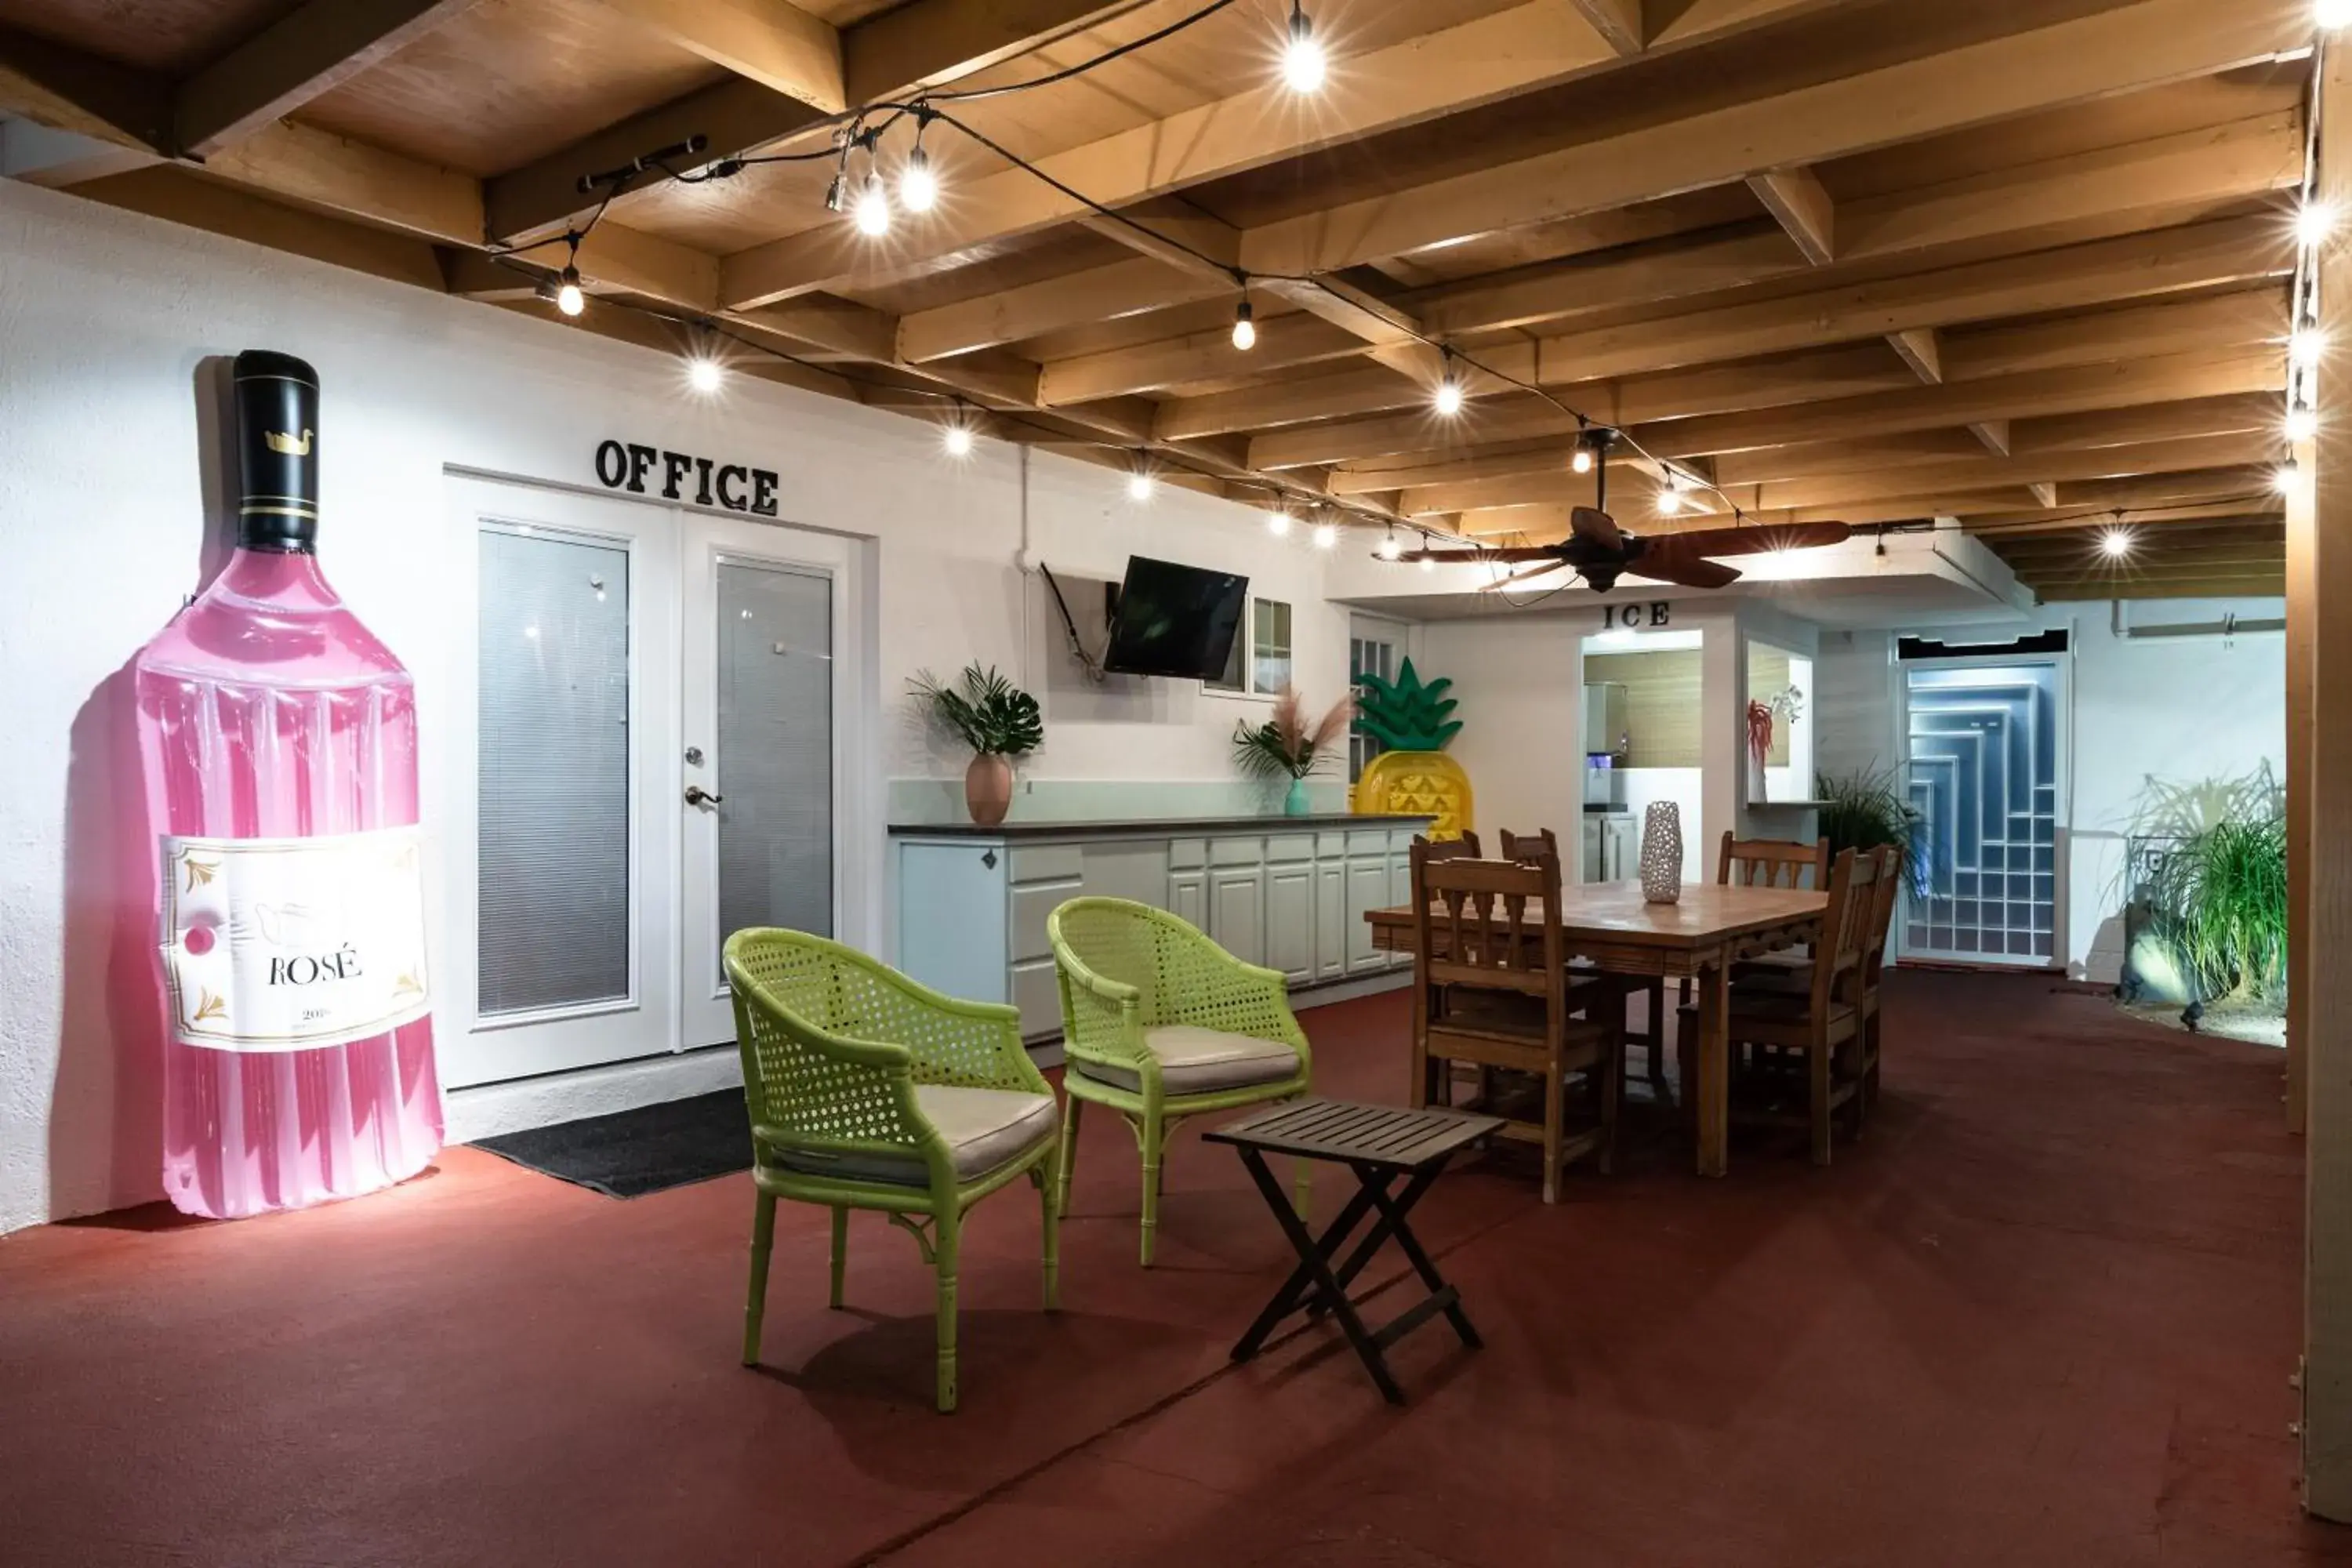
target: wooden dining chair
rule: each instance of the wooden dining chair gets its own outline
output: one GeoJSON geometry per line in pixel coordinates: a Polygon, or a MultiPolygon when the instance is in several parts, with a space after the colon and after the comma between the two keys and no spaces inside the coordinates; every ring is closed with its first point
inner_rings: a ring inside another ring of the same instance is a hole
{"type": "MultiPolygon", "coordinates": [[[[1867,939],[1862,971],[1860,1067],[1863,1092],[1853,1118],[1857,1132],[1874,1107],[1879,1087],[1881,986],[1895,911],[1902,889],[1903,851],[1889,846],[1879,851],[1885,864],[1872,886],[1873,904],[1865,916],[1867,939]]],[[[1808,990],[1811,981],[1811,964],[1809,956],[1789,965],[1758,969],[1738,976],[1735,984],[1751,989],[1769,987],[1797,994],[1808,990]]]]}
{"type": "MultiPolygon", "coordinates": [[[[1893,876],[1889,851],[1845,851],[1832,863],[1822,930],[1806,983],[1801,990],[1778,983],[1734,984],[1730,990],[1727,1034],[1731,1045],[1767,1047],[1803,1061],[1807,1090],[1805,1111],[1794,1115],[1771,1103],[1749,1111],[1735,1101],[1734,1120],[1779,1125],[1799,1122],[1810,1130],[1813,1163],[1830,1164],[1835,1113],[1862,1093],[1862,984],[1869,942],[1869,922],[1878,907],[1879,884],[1893,876]]],[[[1683,1028],[1685,1038],[1693,1034],[1695,1022],[1685,1008],[1683,1028]]]]}
{"type": "MultiPolygon", "coordinates": [[[[1643,978],[1620,978],[1610,982],[1619,989],[1618,1005],[1622,1011],[1625,998],[1637,991],[1646,998],[1647,1030],[1625,1029],[1621,1041],[1625,1059],[1630,1066],[1630,1048],[1637,1045],[1646,1047],[1647,1064],[1646,1079],[1657,1102],[1671,1105],[1673,1101],[1664,1068],[1664,979],[1654,976],[1643,978]]],[[[1520,862],[1547,855],[1558,859],[1558,840],[1554,830],[1547,827],[1529,834],[1516,834],[1508,829],[1499,830],[1501,858],[1520,862]]]]}
{"type": "Polygon", "coordinates": [[[1433,858],[1440,861],[1461,858],[1476,859],[1482,858],[1480,841],[1475,830],[1465,828],[1455,839],[1431,839],[1427,835],[1416,835],[1413,842],[1416,847],[1426,847],[1431,851],[1433,858]]]}
{"type": "Polygon", "coordinates": [[[1591,1153],[1604,1174],[1612,1168],[1618,1111],[1622,1023],[1608,1017],[1574,1019],[1563,940],[1556,916],[1561,884],[1556,856],[1522,863],[1437,858],[1419,843],[1412,850],[1415,968],[1412,1097],[1415,1107],[1451,1100],[1451,1063],[1476,1065],[1485,1081],[1496,1068],[1534,1074],[1543,1084],[1542,1121],[1507,1117],[1501,1135],[1542,1146],[1544,1203],[1556,1203],[1560,1167],[1591,1153]],[[1584,1077],[1597,1100],[1596,1124],[1570,1138],[1565,1131],[1566,1079],[1584,1077]]]}

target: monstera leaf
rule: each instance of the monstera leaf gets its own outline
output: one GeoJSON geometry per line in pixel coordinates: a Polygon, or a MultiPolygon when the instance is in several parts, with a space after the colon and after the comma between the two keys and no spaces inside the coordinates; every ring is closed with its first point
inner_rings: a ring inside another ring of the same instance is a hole
{"type": "Polygon", "coordinates": [[[1434,752],[1443,750],[1464,725],[1449,717],[1459,702],[1444,695],[1453,684],[1446,677],[1424,684],[1408,657],[1392,682],[1369,673],[1357,678],[1360,694],[1355,727],[1390,751],[1434,752]]]}

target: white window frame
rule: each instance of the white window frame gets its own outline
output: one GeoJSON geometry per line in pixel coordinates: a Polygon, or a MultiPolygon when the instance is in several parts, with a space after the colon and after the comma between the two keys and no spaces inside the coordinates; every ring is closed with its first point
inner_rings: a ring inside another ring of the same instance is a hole
{"type": "Polygon", "coordinates": [[[1257,685],[1257,626],[1260,605],[1279,605],[1290,621],[1290,637],[1282,648],[1295,675],[1297,665],[1297,612],[1293,602],[1252,594],[1247,596],[1246,608],[1234,643],[1241,668],[1242,682],[1233,686],[1219,680],[1202,680],[1200,689],[1208,695],[1236,700],[1270,702],[1279,695],[1281,687],[1267,689],[1257,685]]]}

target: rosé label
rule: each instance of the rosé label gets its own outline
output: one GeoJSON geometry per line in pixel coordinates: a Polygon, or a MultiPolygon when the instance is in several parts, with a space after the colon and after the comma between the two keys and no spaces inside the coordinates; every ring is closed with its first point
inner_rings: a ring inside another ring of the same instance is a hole
{"type": "Polygon", "coordinates": [[[162,952],[177,1039],[183,1044],[238,1052],[282,1052],[342,1045],[384,1033],[429,1012],[421,830],[413,827],[299,838],[163,838],[162,952]]]}

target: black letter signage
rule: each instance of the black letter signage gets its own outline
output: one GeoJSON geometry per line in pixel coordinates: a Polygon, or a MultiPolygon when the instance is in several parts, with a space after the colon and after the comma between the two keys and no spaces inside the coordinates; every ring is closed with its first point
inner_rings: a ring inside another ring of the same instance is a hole
{"type": "Polygon", "coordinates": [[[608,438],[597,447],[594,460],[595,474],[603,487],[644,495],[658,464],[658,494],[667,500],[691,500],[691,503],[765,516],[777,516],[780,477],[776,471],[731,464],[717,465],[712,458],[608,438]]]}

